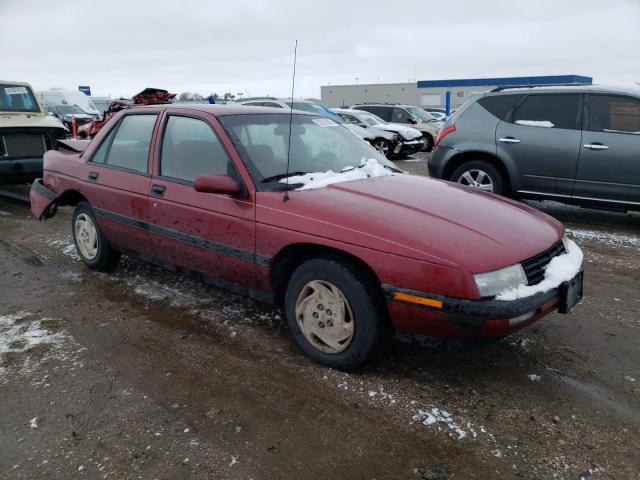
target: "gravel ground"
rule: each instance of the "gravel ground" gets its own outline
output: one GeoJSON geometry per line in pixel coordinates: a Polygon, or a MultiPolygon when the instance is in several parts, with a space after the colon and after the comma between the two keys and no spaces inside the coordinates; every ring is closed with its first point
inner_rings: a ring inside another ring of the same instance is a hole
{"type": "MultiPolygon", "coordinates": [[[[364,372],[346,374],[321,367],[304,358],[290,342],[280,311],[126,258],[112,274],[101,274],[84,269],[73,250],[70,234],[70,209],[62,209],[55,218],[42,224],[33,219],[26,204],[0,199],[0,479],[110,478],[115,479],[235,478],[482,479],[495,478],[566,479],[640,479],[640,214],[622,214],[579,209],[554,203],[531,203],[564,222],[585,253],[585,298],[570,315],[552,315],[526,330],[487,347],[472,349],[418,337],[397,337],[388,345],[377,362],[364,372]]],[[[425,162],[411,159],[397,162],[408,172],[425,174],[425,162]]]]}

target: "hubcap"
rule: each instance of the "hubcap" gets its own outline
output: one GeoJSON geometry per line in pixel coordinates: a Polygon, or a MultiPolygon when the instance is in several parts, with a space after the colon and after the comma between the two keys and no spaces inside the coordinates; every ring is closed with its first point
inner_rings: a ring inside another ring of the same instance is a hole
{"type": "Polygon", "coordinates": [[[477,169],[473,169],[464,172],[458,179],[457,182],[461,184],[466,185],[483,190],[491,192],[495,191],[494,190],[494,184],[492,179],[489,174],[481,170],[477,169]]]}
{"type": "Polygon", "coordinates": [[[76,218],[74,227],[76,240],[77,245],[83,257],[89,260],[93,260],[97,256],[98,250],[98,237],[96,228],[93,221],[88,215],[81,213],[76,218]]]}
{"type": "Polygon", "coordinates": [[[382,140],[378,140],[374,145],[374,148],[386,156],[389,152],[389,148],[388,143],[382,140]]]}
{"type": "Polygon", "coordinates": [[[355,328],[353,315],[349,304],[344,295],[338,287],[326,281],[315,280],[306,284],[300,293],[296,302],[295,309],[296,319],[299,327],[307,340],[316,348],[324,353],[337,354],[347,349],[353,338],[355,328]]]}

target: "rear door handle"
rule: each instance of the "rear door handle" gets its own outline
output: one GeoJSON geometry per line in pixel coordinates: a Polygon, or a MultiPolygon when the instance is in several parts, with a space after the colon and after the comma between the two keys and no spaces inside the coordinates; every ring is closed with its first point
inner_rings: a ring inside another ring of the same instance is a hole
{"type": "Polygon", "coordinates": [[[154,195],[162,197],[165,193],[166,187],[165,185],[152,185],[151,192],[154,195]]]}
{"type": "Polygon", "coordinates": [[[503,143],[519,143],[522,141],[513,137],[502,137],[504,138],[499,138],[499,141],[503,143]]]}
{"type": "Polygon", "coordinates": [[[88,179],[92,181],[97,181],[98,177],[99,177],[99,173],[98,172],[91,171],[88,175],[88,179]]]}
{"type": "Polygon", "coordinates": [[[593,143],[591,144],[584,144],[583,147],[592,150],[596,151],[599,150],[607,150],[611,147],[598,143],[593,143]]]}

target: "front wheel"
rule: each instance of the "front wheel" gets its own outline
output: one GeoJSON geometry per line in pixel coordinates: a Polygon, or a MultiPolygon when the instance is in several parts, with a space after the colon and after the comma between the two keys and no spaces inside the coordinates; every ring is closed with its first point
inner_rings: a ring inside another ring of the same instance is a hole
{"type": "Polygon", "coordinates": [[[351,370],[361,366],[375,356],[385,335],[387,325],[382,294],[377,292],[372,282],[358,266],[347,264],[339,258],[318,258],[304,262],[294,272],[287,287],[285,299],[285,308],[289,329],[296,343],[307,356],[320,363],[341,370],[351,370]]]}
{"type": "Polygon", "coordinates": [[[505,181],[503,176],[499,170],[489,162],[481,160],[469,161],[462,164],[455,170],[451,176],[450,180],[460,184],[480,189],[486,191],[498,194],[503,195],[505,191],[505,181]]]}
{"type": "Polygon", "coordinates": [[[83,201],[77,204],[72,217],[72,231],[74,243],[78,254],[85,265],[90,268],[101,271],[107,271],[113,269],[119,261],[120,253],[112,249],[100,228],[93,212],[89,204],[83,201]]]}
{"type": "Polygon", "coordinates": [[[427,152],[431,152],[434,146],[434,141],[433,137],[429,134],[428,133],[424,133],[423,135],[425,140],[425,146],[423,150],[423,151],[427,152]]]}
{"type": "Polygon", "coordinates": [[[391,146],[389,142],[385,139],[383,138],[376,138],[374,141],[373,145],[376,150],[382,154],[388,159],[391,154],[391,146]]]}

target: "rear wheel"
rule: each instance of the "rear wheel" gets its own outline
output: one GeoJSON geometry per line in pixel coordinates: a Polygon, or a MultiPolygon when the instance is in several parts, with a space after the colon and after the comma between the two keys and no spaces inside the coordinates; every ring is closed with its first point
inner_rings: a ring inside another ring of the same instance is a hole
{"type": "Polygon", "coordinates": [[[376,138],[374,141],[373,145],[376,150],[381,153],[386,157],[387,157],[388,159],[392,152],[391,153],[391,148],[390,144],[386,139],[382,138],[376,138]]]}
{"type": "Polygon", "coordinates": [[[94,214],[89,204],[83,201],[77,204],[72,217],[72,230],[73,238],[76,250],[85,265],[93,269],[101,271],[105,271],[113,269],[120,259],[120,253],[112,249],[104,235],[100,229],[94,214]]]}
{"type": "Polygon", "coordinates": [[[357,266],[348,264],[340,259],[331,257],[308,260],[299,266],[293,274],[288,284],[285,299],[285,310],[290,331],[296,343],[306,355],[318,362],[333,368],[349,370],[359,367],[371,359],[377,352],[386,332],[386,318],[381,297],[376,292],[373,284],[357,266]]]}
{"type": "Polygon", "coordinates": [[[490,163],[482,160],[469,161],[462,164],[455,170],[451,176],[450,180],[460,184],[476,188],[501,195],[505,193],[505,181],[501,172],[494,166],[490,163]]]}

